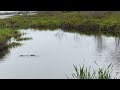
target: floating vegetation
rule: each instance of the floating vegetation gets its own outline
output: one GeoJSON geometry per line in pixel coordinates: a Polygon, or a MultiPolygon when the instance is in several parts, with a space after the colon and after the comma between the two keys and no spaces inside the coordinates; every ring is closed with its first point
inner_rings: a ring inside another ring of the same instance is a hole
{"type": "Polygon", "coordinates": [[[14,42],[10,44],[6,47],[9,48],[15,48],[22,45],[23,44],[16,42],[14,42]]]}
{"type": "Polygon", "coordinates": [[[16,41],[20,41],[29,40],[33,39],[30,37],[31,38],[26,37],[24,38],[16,38],[16,41]]]}

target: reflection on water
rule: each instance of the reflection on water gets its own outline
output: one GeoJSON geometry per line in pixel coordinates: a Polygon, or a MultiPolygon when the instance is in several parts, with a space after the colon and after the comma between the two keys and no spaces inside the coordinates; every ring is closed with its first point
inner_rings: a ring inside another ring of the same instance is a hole
{"type": "MultiPolygon", "coordinates": [[[[1,48],[0,51],[0,63],[3,63],[5,59],[5,58],[10,52],[10,50],[8,49],[13,48],[21,45],[15,45],[14,47],[12,46],[8,48],[1,48]]],[[[9,39],[7,39],[9,40],[4,43],[7,45],[9,45],[13,43],[18,43],[18,41],[15,41],[17,40],[13,37],[9,39]]],[[[1,45],[0,47],[2,47],[1,45]]]]}
{"type": "Polygon", "coordinates": [[[73,38],[75,42],[79,42],[80,39],[80,35],[77,33],[75,33],[73,37],[73,38]]]}
{"type": "Polygon", "coordinates": [[[6,55],[9,54],[9,49],[5,48],[7,49],[4,49],[0,50],[0,63],[2,63],[3,62],[6,55]]]}
{"type": "Polygon", "coordinates": [[[99,53],[100,53],[105,50],[106,46],[105,47],[106,43],[105,45],[105,38],[104,40],[105,37],[101,35],[97,35],[99,36],[95,36],[95,40],[97,48],[96,51],[97,49],[99,53]]]}
{"type": "Polygon", "coordinates": [[[113,63],[115,64],[116,69],[120,69],[120,38],[119,37],[115,37],[114,43],[112,47],[113,47],[110,51],[109,60],[113,63]]]}
{"type": "Polygon", "coordinates": [[[118,49],[120,44],[120,37],[115,37],[115,39],[116,49],[118,49]]]}
{"type": "MultiPolygon", "coordinates": [[[[81,65],[85,64],[88,68],[90,66],[95,69],[97,68],[96,64],[93,62],[96,61],[100,66],[101,67],[105,67],[109,65],[111,63],[113,63],[115,67],[114,68],[115,71],[120,71],[120,38],[116,37],[109,37],[102,35],[92,35],[90,36],[82,34],[75,33],[65,32],[59,29],[57,30],[52,31],[48,30],[47,31],[41,30],[37,30],[29,29],[27,30],[21,30],[21,32],[26,33],[28,33],[23,36],[26,37],[31,37],[32,39],[33,40],[24,41],[20,41],[24,44],[23,45],[14,49],[9,49],[8,51],[4,51],[4,53],[0,53],[4,58],[5,53],[7,57],[5,58],[0,59],[0,60],[4,60],[6,62],[0,63],[0,78],[66,78],[65,74],[70,75],[74,72],[73,64],[77,65],[81,65]],[[20,57],[20,55],[30,55],[33,54],[38,56],[32,57],[28,56],[24,57],[20,57]],[[10,54],[8,56],[7,52],[8,53],[10,54]]],[[[14,39],[11,40],[14,41],[14,39]]]]}
{"type": "Polygon", "coordinates": [[[66,40],[67,37],[65,33],[61,30],[57,30],[59,31],[55,33],[55,36],[60,40],[62,40],[64,37],[66,40]]]}

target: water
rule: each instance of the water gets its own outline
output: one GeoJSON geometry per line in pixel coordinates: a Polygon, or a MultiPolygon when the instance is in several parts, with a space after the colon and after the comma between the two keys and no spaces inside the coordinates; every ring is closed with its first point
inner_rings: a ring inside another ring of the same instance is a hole
{"type": "MultiPolygon", "coordinates": [[[[10,15],[0,15],[0,19],[3,19],[12,17],[13,16],[18,14],[12,14],[10,15]]],[[[27,15],[35,15],[37,13],[30,12],[32,13],[28,13],[27,15]]],[[[22,15],[24,14],[20,14],[18,15],[22,15]]]]}
{"type": "Polygon", "coordinates": [[[33,79],[66,79],[66,75],[71,77],[71,73],[75,72],[74,69],[73,64],[78,65],[83,65],[83,64],[87,67],[91,66],[92,68],[97,69],[98,67],[95,63],[94,61],[96,61],[100,67],[105,67],[112,63],[114,64],[114,71],[116,72],[120,71],[120,47],[119,43],[120,39],[116,37],[108,37],[103,35],[99,36],[91,35],[91,36],[75,33],[71,33],[65,32],[60,29],[52,31],[48,30],[38,30],[28,29],[26,30],[21,30],[21,32],[27,33],[22,37],[32,37],[32,40],[22,41],[21,42],[23,45],[19,47],[5,50],[0,52],[1,57],[0,58],[0,78],[14,79],[15,78],[22,79],[26,78],[33,79]],[[20,55],[30,55],[33,54],[37,56],[26,56],[20,57],[20,55]]]}
{"type": "Polygon", "coordinates": [[[0,19],[10,18],[11,16],[15,16],[13,15],[0,15],[0,19]]]}

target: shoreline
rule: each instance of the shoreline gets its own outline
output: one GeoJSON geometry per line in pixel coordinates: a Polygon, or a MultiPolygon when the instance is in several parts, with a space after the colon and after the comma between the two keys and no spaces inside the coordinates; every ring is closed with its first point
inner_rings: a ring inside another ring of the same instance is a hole
{"type": "Polygon", "coordinates": [[[102,16],[87,16],[80,13],[74,12],[66,12],[68,13],[52,14],[52,15],[48,13],[43,14],[27,15],[20,15],[12,16],[11,18],[7,18],[2,20],[0,20],[0,28],[7,28],[5,27],[10,28],[59,28],[68,29],[72,30],[73,29],[77,31],[81,31],[94,32],[107,32],[120,33],[120,14],[116,13],[108,14],[106,14],[102,16]]]}
{"type": "Polygon", "coordinates": [[[77,12],[70,12],[60,13],[56,13],[52,12],[54,13],[40,13],[33,15],[17,15],[13,16],[10,18],[0,19],[0,43],[2,43],[7,40],[11,38],[12,37],[16,37],[20,35],[19,31],[16,30],[20,29],[29,28],[34,28],[34,29],[38,28],[48,29],[46,28],[53,30],[57,28],[60,28],[64,30],[62,31],[73,32],[81,33],[89,35],[90,34],[102,34],[116,36],[120,37],[120,14],[116,13],[105,14],[101,16],[93,16],[87,15],[77,12]]]}

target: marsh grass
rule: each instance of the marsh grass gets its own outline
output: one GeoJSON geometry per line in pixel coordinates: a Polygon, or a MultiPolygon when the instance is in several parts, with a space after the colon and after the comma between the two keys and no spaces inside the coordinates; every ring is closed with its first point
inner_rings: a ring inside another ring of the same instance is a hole
{"type": "Polygon", "coordinates": [[[15,48],[22,45],[20,42],[17,41],[29,40],[33,38],[22,38],[21,36],[25,34],[20,33],[20,31],[15,29],[9,28],[0,28],[0,49],[4,48],[2,49],[7,48],[15,48]],[[15,42],[11,41],[11,38],[14,38],[16,41],[15,42]]]}
{"type": "Polygon", "coordinates": [[[0,42],[3,42],[12,37],[14,37],[19,41],[24,40],[28,40],[32,38],[20,38],[21,34],[18,30],[17,32],[18,29],[33,28],[39,28],[43,29],[44,28],[55,29],[60,28],[65,31],[70,32],[76,32],[83,33],[88,35],[99,34],[103,34],[107,35],[118,36],[120,37],[120,13],[110,12],[106,14],[99,12],[83,12],[81,13],[80,11],[76,12],[70,11],[71,12],[66,11],[61,13],[59,12],[49,12],[41,13],[29,16],[30,15],[20,15],[14,16],[10,18],[2,19],[0,19],[0,42]]]}
{"type": "Polygon", "coordinates": [[[22,44],[18,42],[14,42],[5,47],[8,48],[15,48],[22,45],[22,44]]]}
{"type": "Polygon", "coordinates": [[[81,65],[79,69],[76,65],[74,65],[75,73],[72,74],[72,78],[70,78],[67,76],[68,79],[117,79],[117,77],[115,77],[119,74],[117,72],[116,75],[114,78],[112,78],[113,66],[111,63],[107,68],[103,69],[104,68],[100,68],[97,70],[91,70],[90,66],[89,68],[86,68],[83,64],[82,68],[81,65]]]}
{"type": "Polygon", "coordinates": [[[112,32],[116,33],[120,32],[120,14],[115,12],[111,12],[106,14],[105,12],[84,12],[80,13],[80,11],[76,12],[72,12],[66,12],[62,13],[58,12],[47,12],[41,13],[34,15],[30,16],[28,15],[14,16],[10,18],[7,18],[3,20],[0,20],[0,27],[18,28],[46,28],[46,27],[51,28],[55,28],[72,29],[70,30],[74,29],[80,31],[93,32],[91,31],[102,32],[112,32]],[[90,14],[87,14],[88,13],[90,14]]]}
{"type": "Polygon", "coordinates": [[[33,38],[29,37],[30,38],[27,37],[23,38],[16,38],[17,41],[21,41],[30,40],[33,38]]]}
{"type": "Polygon", "coordinates": [[[6,41],[6,40],[11,38],[13,37],[17,38],[15,37],[20,37],[21,35],[21,33],[19,31],[8,28],[0,28],[0,42],[6,41]]]}

